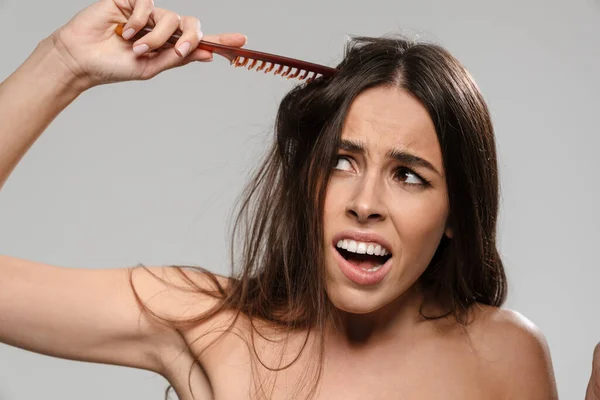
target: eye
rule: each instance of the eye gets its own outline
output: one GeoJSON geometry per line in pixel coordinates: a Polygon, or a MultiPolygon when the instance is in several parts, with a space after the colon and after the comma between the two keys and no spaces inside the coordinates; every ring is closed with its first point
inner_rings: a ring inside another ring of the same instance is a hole
{"type": "Polygon", "coordinates": [[[408,185],[420,185],[424,186],[428,184],[428,181],[427,181],[416,173],[408,168],[404,167],[399,167],[396,171],[394,176],[401,181],[408,185]]]}
{"type": "Polygon", "coordinates": [[[351,168],[351,164],[348,158],[349,157],[341,156],[337,156],[336,161],[336,165],[333,167],[336,169],[348,170],[351,168]]]}

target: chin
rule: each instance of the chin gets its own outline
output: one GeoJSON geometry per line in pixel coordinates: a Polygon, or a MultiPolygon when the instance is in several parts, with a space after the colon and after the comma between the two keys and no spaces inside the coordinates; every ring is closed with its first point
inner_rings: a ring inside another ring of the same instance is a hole
{"type": "MultiPolygon", "coordinates": [[[[370,285],[362,285],[349,279],[341,270],[339,264],[340,260],[334,255],[333,250],[327,255],[326,276],[326,291],[328,298],[336,309],[345,312],[355,314],[367,314],[375,312],[391,302],[402,293],[392,293],[398,290],[389,290],[398,285],[390,284],[388,280],[393,277],[388,275],[378,283],[370,285]]],[[[389,265],[387,269],[392,269],[389,265]]]]}
{"type": "Polygon", "coordinates": [[[368,314],[376,311],[388,304],[393,300],[388,298],[385,294],[374,290],[368,290],[352,287],[341,282],[328,282],[326,291],[329,299],[335,308],[341,311],[354,314],[368,314]]]}

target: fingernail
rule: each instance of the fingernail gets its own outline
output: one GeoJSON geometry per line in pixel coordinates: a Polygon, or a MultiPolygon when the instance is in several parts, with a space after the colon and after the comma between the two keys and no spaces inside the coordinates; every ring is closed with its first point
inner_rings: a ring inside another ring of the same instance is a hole
{"type": "Polygon", "coordinates": [[[149,50],[149,46],[146,44],[142,44],[134,47],[133,48],[134,53],[138,55],[139,55],[143,54],[149,50]]]}
{"type": "Polygon", "coordinates": [[[212,56],[211,58],[200,60],[198,61],[205,62],[212,62],[213,60],[212,56]]]}
{"type": "Polygon", "coordinates": [[[179,45],[178,50],[181,56],[181,57],[185,57],[188,53],[190,49],[191,45],[189,42],[184,42],[180,47],[179,45]]]}
{"type": "Polygon", "coordinates": [[[133,37],[135,30],[132,28],[130,28],[123,32],[122,37],[127,40],[133,37]]]}

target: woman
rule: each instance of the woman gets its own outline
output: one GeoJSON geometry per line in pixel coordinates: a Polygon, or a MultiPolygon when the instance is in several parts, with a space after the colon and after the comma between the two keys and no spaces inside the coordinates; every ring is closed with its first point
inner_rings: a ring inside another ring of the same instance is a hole
{"type": "MultiPolygon", "coordinates": [[[[275,143],[248,189],[236,224],[243,234],[241,272],[227,279],[199,269],[168,267],[94,270],[62,268],[5,256],[1,258],[0,342],[57,357],[149,369],[167,378],[181,399],[303,398],[450,399],[556,399],[557,395],[548,348],[541,332],[520,314],[500,308],[506,295],[506,279],[495,241],[498,188],[493,130],[485,103],[470,76],[454,58],[440,47],[390,39],[359,38],[351,44],[336,76],[297,87],[284,98],[278,112],[275,143]]],[[[154,7],[152,0],[103,0],[87,8],[39,44],[28,60],[0,85],[0,174],[2,183],[48,124],[83,91],[100,84],[153,77],[164,70],[195,61],[211,61],[211,52],[195,49],[201,36],[199,20],[154,7]],[[125,39],[150,22],[155,30],[133,44],[114,34],[115,24],[125,22],[125,39]],[[177,28],[183,32],[174,49],[160,49],[177,28]]],[[[221,34],[205,39],[241,47],[247,41],[242,34],[221,34]]]]}

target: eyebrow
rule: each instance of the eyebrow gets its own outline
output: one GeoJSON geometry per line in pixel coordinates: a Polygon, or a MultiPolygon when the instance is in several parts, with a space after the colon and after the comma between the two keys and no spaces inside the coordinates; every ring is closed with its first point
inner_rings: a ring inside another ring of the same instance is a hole
{"type": "MultiPolygon", "coordinates": [[[[408,151],[404,150],[392,149],[385,155],[389,158],[391,158],[409,166],[422,167],[431,170],[441,176],[440,172],[428,161],[408,151]]],[[[339,149],[355,153],[366,154],[366,147],[361,143],[356,141],[345,139],[340,139],[339,149]]]]}

